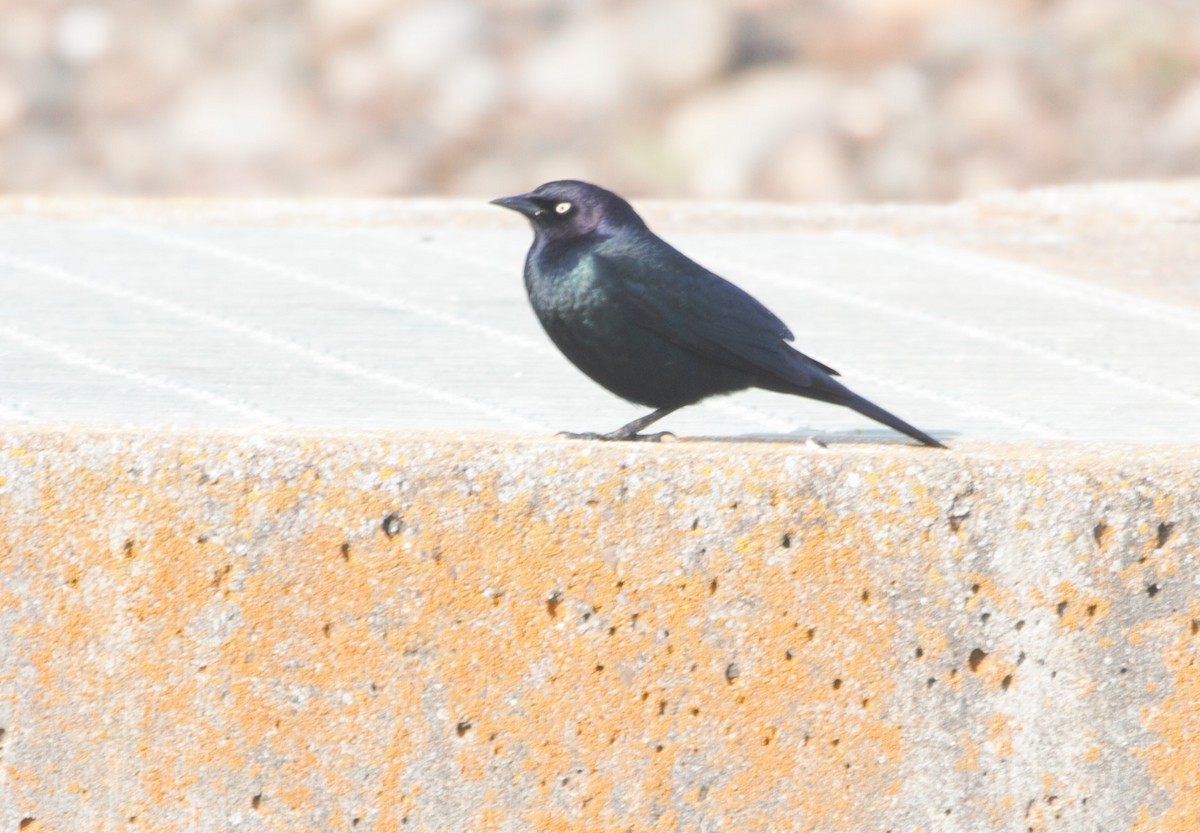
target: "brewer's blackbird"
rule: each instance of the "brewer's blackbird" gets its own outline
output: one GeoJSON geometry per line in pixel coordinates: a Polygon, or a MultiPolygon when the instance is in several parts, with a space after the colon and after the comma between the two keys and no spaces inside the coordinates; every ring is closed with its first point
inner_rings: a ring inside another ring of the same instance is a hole
{"type": "Polygon", "coordinates": [[[627,400],[656,410],[607,434],[566,434],[571,437],[610,440],[657,440],[667,433],[639,434],[646,427],[678,409],[709,397],[754,387],[802,396],[847,407],[930,446],[943,447],[938,441],[853,392],[833,378],[838,372],[789,346],[794,336],[783,322],[746,292],[686,257],[652,232],[627,201],[609,191],[581,181],[566,180],[546,183],[529,193],[491,201],[528,217],[535,237],[525,260],[524,279],[533,310],[552,341],[571,362],[600,385],[627,400]]]}

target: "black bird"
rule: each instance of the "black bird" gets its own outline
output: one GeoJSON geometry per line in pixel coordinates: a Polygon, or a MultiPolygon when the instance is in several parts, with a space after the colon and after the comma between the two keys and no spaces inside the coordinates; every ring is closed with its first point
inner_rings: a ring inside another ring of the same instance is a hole
{"type": "Polygon", "coordinates": [[[656,410],[607,434],[567,434],[572,437],[608,440],[657,440],[667,433],[643,435],[638,432],[672,412],[706,398],[754,387],[802,396],[851,408],[928,446],[943,447],[938,441],[848,389],[833,378],[838,372],[790,347],[793,335],[784,323],[749,294],[693,261],[654,234],[624,198],[582,181],[565,180],[546,183],[529,193],[491,201],[528,217],[535,235],[525,263],[524,279],[533,310],[552,341],[573,364],[602,386],[624,399],[656,410]]]}

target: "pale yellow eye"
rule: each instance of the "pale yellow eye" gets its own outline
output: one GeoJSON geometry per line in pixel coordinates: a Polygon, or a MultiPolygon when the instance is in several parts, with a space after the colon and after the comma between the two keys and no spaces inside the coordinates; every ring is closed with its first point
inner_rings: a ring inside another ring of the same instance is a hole
{"type": "Polygon", "coordinates": [[[560,214],[564,214],[570,211],[573,205],[569,202],[564,201],[556,204],[555,209],[556,213],[560,214]]]}

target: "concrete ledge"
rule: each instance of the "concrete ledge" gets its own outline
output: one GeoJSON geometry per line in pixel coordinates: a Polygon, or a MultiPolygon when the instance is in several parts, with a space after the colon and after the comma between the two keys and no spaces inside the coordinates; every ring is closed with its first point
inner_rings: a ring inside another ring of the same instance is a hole
{"type": "Polygon", "coordinates": [[[1200,817],[1200,662],[1200,449],[972,445],[941,453],[899,446],[689,442],[618,446],[493,436],[211,435],[33,430],[0,438],[0,830],[478,830],[1195,831],[1200,817]]]}

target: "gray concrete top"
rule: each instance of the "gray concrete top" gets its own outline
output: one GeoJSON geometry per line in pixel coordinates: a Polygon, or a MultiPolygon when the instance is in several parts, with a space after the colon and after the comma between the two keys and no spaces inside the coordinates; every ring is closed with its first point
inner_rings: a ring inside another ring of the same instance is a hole
{"type": "MultiPolygon", "coordinates": [[[[0,421],[239,428],[266,425],[312,428],[536,432],[611,429],[641,413],[584,378],[549,345],[528,308],[519,274],[530,234],[523,221],[494,208],[457,201],[234,203],[8,200],[0,215],[0,421]]],[[[1116,186],[1014,195],[941,208],[796,209],[792,207],[643,204],[648,221],[685,252],[759,297],[796,332],[798,348],[839,369],[850,387],[946,441],[1063,439],[1200,444],[1200,269],[1197,188],[1116,186]]],[[[895,435],[847,410],[755,390],[686,409],[661,424],[681,435],[891,438],[895,435]]]]}

